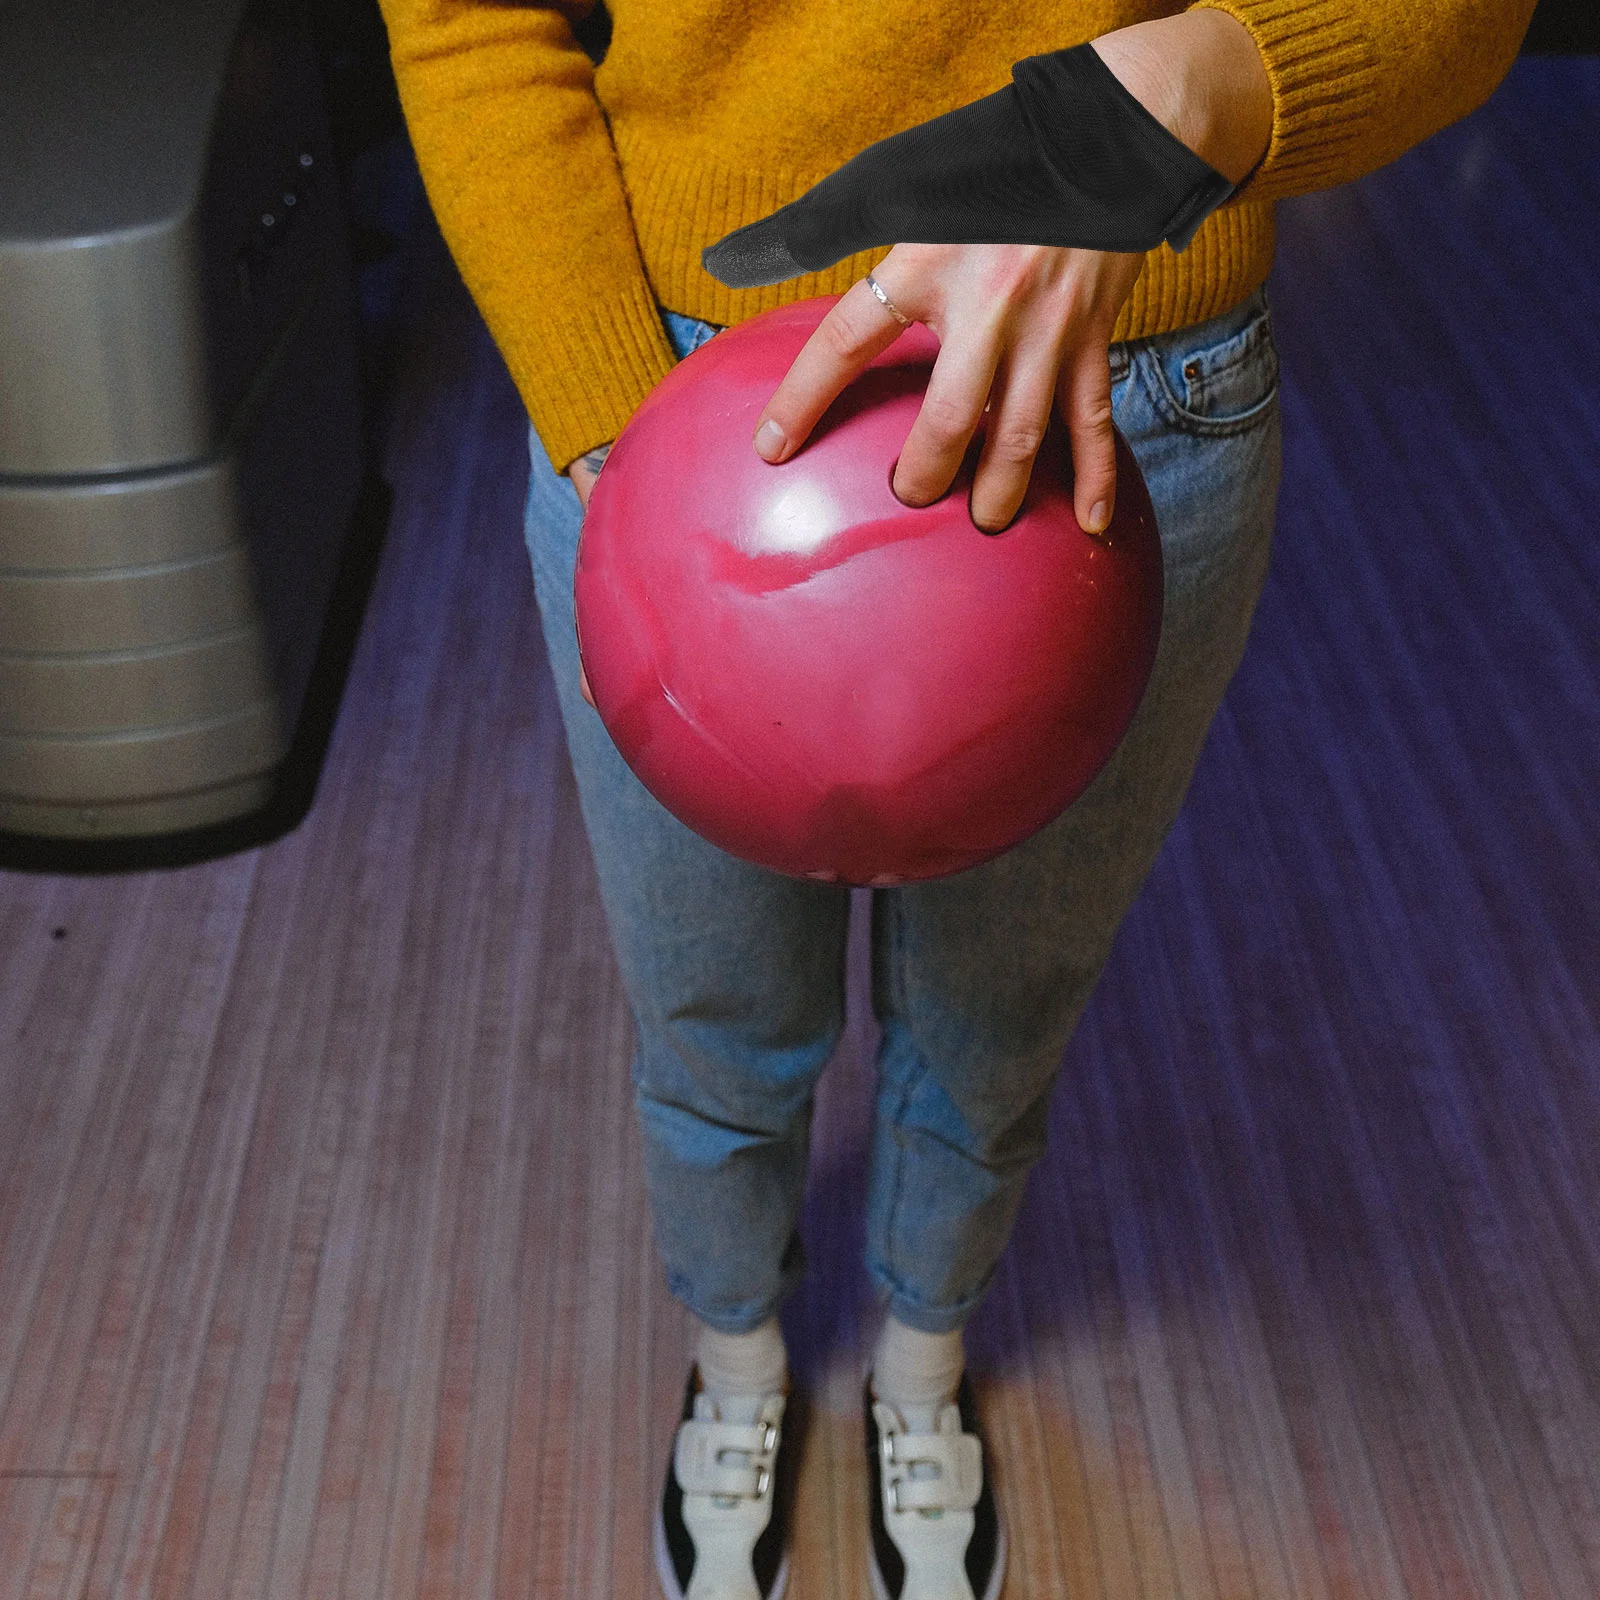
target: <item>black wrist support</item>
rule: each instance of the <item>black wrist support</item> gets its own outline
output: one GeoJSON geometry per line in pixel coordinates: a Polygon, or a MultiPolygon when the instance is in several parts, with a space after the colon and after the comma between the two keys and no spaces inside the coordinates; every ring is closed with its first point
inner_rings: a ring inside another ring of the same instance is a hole
{"type": "Polygon", "coordinates": [[[1130,93],[1087,43],[1070,49],[1026,58],[1013,65],[1011,86],[872,145],[772,216],[732,232],[702,252],[704,269],[730,288],[754,287],[823,269],[860,250],[905,242],[1035,244],[1145,253],[1165,239],[1176,252],[1184,250],[1205,218],[1237,187],[1179,141],[1130,93]]]}

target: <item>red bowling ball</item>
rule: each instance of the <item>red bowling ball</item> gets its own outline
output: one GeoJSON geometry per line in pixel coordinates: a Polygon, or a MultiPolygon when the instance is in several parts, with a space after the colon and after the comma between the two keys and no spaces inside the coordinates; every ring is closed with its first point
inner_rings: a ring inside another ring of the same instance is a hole
{"type": "Polygon", "coordinates": [[[994,858],[1050,822],[1087,787],[1119,743],[1142,697],[1155,657],[1162,616],[1162,551],[1148,492],[1130,447],[1116,435],[1117,486],[1112,524],[1099,538],[1083,532],[1072,509],[1070,440],[1053,416],[1019,514],[999,535],[980,531],[968,512],[981,428],[948,494],[926,508],[905,507],[891,489],[897,457],[918,414],[939,344],[930,329],[914,323],[839,395],[797,454],[774,466],[755,454],[751,436],[762,411],[835,297],[779,307],[720,333],[674,367],[639,407],[615,443],[586,510],[575,585],[579,646],[597,711],[623,757],[658,802],[723,851],[786,874],[867,886],[936,878],[994,858]]]}

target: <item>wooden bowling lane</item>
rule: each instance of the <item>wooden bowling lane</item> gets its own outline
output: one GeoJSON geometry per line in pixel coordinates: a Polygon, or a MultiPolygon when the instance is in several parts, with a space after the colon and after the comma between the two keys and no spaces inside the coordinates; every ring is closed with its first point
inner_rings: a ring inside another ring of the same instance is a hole
{"type": "MultiPolygon", "coordinates": [[[[1014,1242],[967,1337],[1011,1541],[1011,1600],[1590,1600],[1600,1589],[1600,802],[1599,321],[1587,223],[1600,199],[1600,62],[1530,57],[1476,115],[1362,183],[1283,205],[1272,297],[1282,362],[1285,470],[1274,564],[1249,648],[1175,829],[1072,1044],[1014,1242]]],[[[324,1599],[641,1600],[656,1593],[648,1538],[689,1354],[687,1318],[665,1292],[652,1243],[627,1073],[630,1036],[539,637],[519,528],[525,452],[517,397],[435,241],[417,256],[408,342],[385,427],[397,511],[316,808],[298,833],[261,851],[182,871],[95,880],[0,874],[0,1600],[324,1599]]],[[[860,1379],[878,1321],[859,1268],[873,1035],[858,892],[848,1034],[819,1091],[804,1228],[812,1276],[783,1312],[794,1371],[814,1394],[795,1538],[792,1600],[866,1600],[860,1379]]]]}

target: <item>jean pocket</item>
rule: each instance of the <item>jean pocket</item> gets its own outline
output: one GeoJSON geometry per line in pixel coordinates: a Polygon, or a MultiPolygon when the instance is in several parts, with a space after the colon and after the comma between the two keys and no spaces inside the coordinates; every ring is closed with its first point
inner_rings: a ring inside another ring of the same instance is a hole
{"type": "MultiPolygon", "coordinates": [[[[1246,321],[1219,336],[1208,324],[1155,342],[1138,359],[1151,402],[1170,425],[1197,435],[1219,437],[1243,433],[1266,422],[1278,397],[1279,361],[1264,293],[1259,292],[1246,303],[1246,321]]],[[[1227,314],[1217,321],[1238,323],[1237,315],[1227,314]]]]}

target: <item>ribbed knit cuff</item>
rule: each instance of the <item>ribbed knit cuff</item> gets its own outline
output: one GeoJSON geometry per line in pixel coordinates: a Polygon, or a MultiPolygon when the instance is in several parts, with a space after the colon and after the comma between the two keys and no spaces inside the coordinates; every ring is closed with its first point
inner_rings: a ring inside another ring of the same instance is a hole
{"type": "Polygon", "coordinates": [[[1377,56],[1362,23],[1360,0],[1198,0],[1189,9],[1215,9],[1229,14],[1249,30],[1263,58],[1274,96],[1274,127],[1268,151],[1250,179],[1240,185],[1223,209],[1244,200],[1262,203],[1335,186],[1348,178],[1359,146],[1371,136],[1370,118],[1376,106],[1377,56]]]}
{"type": "Polygon", "coordinates": [[[576,458],[598,445],[615,439],[640,403],[677,362],[649,286],[642,276],[619,297],[582,302],[575,318],[554,324],[531,317],[523,336],[513,344],[502,339],[501,349],[534,426],[556,470],[563,473],[576,458]]]}

